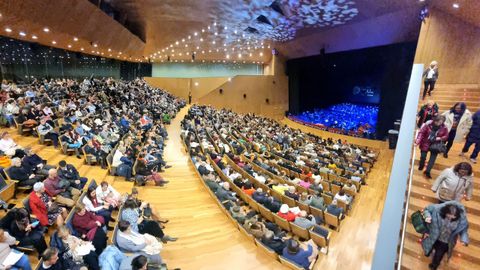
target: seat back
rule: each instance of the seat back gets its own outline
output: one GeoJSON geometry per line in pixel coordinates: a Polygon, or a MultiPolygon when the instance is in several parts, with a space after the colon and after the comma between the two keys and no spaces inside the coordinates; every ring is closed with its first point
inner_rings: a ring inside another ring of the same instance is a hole
{"type": "Polygon", "coordinates": [[[341,188],[340,186],[335,184],[331,184],[331,191],[333,194],[337,194],[341,189],[341,188]]]}
{"type": "Polygon", "coordinates": [[[330,190],[330,183],[326,181],[322,181],[321,184],[323,188],[324,193],[325,192],[329,192],[330,190]]]}
{"type": "MultiPolygon", "coordinates": [[[[313,231],[313,229],[312,228],[309,232],[310,237],[317,245],[318,246],[323,248],[324,247],[328,247],[329,241],[329,237],[324,237],[324,236],[317,233],[313,231]]],[[[329,236],[331,233],[332,232],[329,232],[329,236]]]]}
{"type": "Polygon", "coordinates": [[[30,199],[28,195],[26,198],[25,196],[25,200],[24,198],[22,202],[24,208],[31,214],[32,212],[30,205],[30,199]]]}
{"type": "Polygon", "coordinates": [[[298,201],[296,202],[298,207],[302,210],[307,211],[305,212],[310,213],[310,209],[309,205],[302,203],[298,201]]]}
{"type": "Polygon", "coordinates": [[[276,214],[273,214],[274,219],[276,224],[283,229],[287,231],[291,231],[290,222],[289,222],[285,219],[282,218],[276,214]]]}
{"type": "Polygon", "coordinates": [[[337,231],[339,230],[340,222],[340,218],[325,211],[324,213],[325,221],[326,224],[335,227],[337,231]]]}
{"type": "Polygon", "coordinates": [[[255,239],[255,240],[257,247],[258,247],[270,257],[271,257],[276,260],[278,259],[278,254],[273,250],[268,247],[259,240],[257,239],[255,239]]]}
{"type": "Polygon", "coordinates": [[[260,204],[258,204],[259,206],[259,211],[262,216],[266,219],[272,222],[275,222],[274,218],[274,214],[267,208],[264,206],[260,204]]]}
{"type": "Polygon", "coordinates": [[[282,202],[282,194],[279,193],[273,190],[272,189],[271,195],[276,199],[281,202],[282,202]]]}
{"type": "Polygon", "coordinates": [[[292,222],[291,221],[290,225],[292,233],[305,240],[310,239],[308,230],[297,225],[292,222]]]}
{"type": "Polygon", "coordinates": [[[313,216],[317,217],[321,217],[323,221],[324,219],[324,211],[323,211],[320,209],[310,206],[310,212],[313,216]]]}
{"type": "Polygon", "coordinates": [[[343,208],[344,212],[345,213],[347,214],[349,209],[349,205],[345,202],[342,200],[337,200],[337,205],[338,207],[343,208]]]}
{"type": "Polygon", "coordinates": [[[294,199],[284,195],[282,197],[282,201],[283,203],[288,205],[290,207],[295,207],[296,205],[296,201],[294,199]]]}
{"type": "Polygon", "coordinates": [[[324,201],[326,205],[330,205],[332,203],[333,199],[331,196],[324,193],[322,193],[322,197],[324,198],[324,201]]]}
{"type": "Polygon", "coordinates": [[[279,257],[281,264],[291,269],[296,270],[306,270],[300,265],[296,264],[296,263],[289,260],[282,256],[279,256],[279,257]]]}

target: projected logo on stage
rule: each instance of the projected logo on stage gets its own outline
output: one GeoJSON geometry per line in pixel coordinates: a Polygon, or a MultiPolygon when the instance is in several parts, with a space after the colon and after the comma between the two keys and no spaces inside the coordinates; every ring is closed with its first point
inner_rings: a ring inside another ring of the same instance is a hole
{"type": "Polygon", "coordinates": [[[241,10],[238,5],[233,5],[228,1],[223,1],[221,7],[221,11],[217,14],[221,14],[222,18],[217,18],[222,25],[229,29],[239,29],[244,30],[234,33],[238,35],[227,35],[225,32],[223,37],[228,43],[237,40],[238,36],[244,37],[249,36],[256,39],[265,39],[283,42],[295,38],[296,34],[299,29],[312,27],[315,28],[345,24],[348,21],[352,19],[358,14],[358,10],[355,6],[355,1],[339,0],[276,0],[272,1],[250,0],[243,0],[244,5],[241,10]]]}
{"type": "Polygon", "coordinates": [[[376,92],[376,89],[372,87],[365,87],[355,86],[352,91],[352,94],[356,96],[360,96],[371,97],[375,96],[376,92]]]}

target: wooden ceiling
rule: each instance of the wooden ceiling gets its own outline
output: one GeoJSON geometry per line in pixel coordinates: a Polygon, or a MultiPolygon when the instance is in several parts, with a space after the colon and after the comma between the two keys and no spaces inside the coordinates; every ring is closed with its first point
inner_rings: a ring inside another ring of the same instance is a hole
{"type": "MultiPolygon", "coordinates": [[[[111,58],[135,61],[145,61],[149,59],[155,62],[170,61],[191,61],[194,54],[195,61],[219,61],[258,63],[267,62],[271,59],[272,49],[276,48],[288,57],[301,57],[303,52],[317,52],[322,40],[322,32],[334,28],[364,21],[404,9],[419,8],[426,3],[445,9],[480,25],[480,17],[477,12],[480,4],[478,0],[444,0],[440,1],[400,0],[306,0],[300,1],[278,0],[123,0],[102,0],[124,15],[128,21],[139,27],[146,41],[144,42],[87,0],[1,0],[0,5],[0,34],[6,36],[60,48],[111,58]],[[461,8],[454,10],[450,7],[453,2],[459,2],[461,8]],[[50,28],[48,33],[42,30],[46,27],[50,28]],[[24,32],[25,36],[20,36],[20,31],[24,32]],[[294,54],[291,48],[296,48],[294,54]]],[[[396,21],[391,24],[402,24],[396,21]]]]}
{"type": "Polygon", "coordinates": [[[480,0],[438,0],[436,1],[430,1],[429,3],[432,7],[437,8],[452,15],[461,19],[478,27],[480,27],[480,0]],[[454,3],[456,5],[454,8],[454,3]]]}
{"type": "Polygon", "coordinates": [[[98,56],[133,61],[144,61],[143,52],[146,44],[117,22],[112,19],[87,0],[71,0],[67,1],[57,0],[1,0],[0,5],[0,35],[31,42],[35,42],[45,45],[98,56]]]}

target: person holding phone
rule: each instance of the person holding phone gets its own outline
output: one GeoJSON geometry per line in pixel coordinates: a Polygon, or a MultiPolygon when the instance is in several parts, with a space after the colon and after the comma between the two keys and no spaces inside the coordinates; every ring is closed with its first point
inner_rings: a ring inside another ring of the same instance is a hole
{"type": "Polygon", "coordinates": [[[468,222],[465,209],[463,205],[455,200],[443,203],[430,205],[424,209],[423,214],[426,224],[427,222],[428,233],[424,235],[422,242],[422,246],[425,256],[430,256],[434,249],[435,250],[432,261],[429,265],[429,269],[436,270],[440,264],[445,254],[450,258],[458,239],[463,245],[467,246],[469,242],[468,229],[468,222]]]}

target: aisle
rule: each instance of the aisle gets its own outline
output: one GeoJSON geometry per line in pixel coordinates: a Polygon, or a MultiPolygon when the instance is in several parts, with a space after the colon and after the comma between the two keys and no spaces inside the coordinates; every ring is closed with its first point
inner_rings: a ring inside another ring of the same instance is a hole
{"type": "Polygon", "coordinates": [[[165,158],[168,164],[173,166],[161,174],[171,182],[165,187],[148,187],[140,188],[140,196],[151,203],[155,208],[159,209],[162,216],[170,220],[165,231],[169,235],[181,238],[176,242],[166,244],[161,254],[171,270],[178,266],[181,270],[196,269],[284,269],[282,265],[264,254],[251,242],[246,239],[232,224],[207,192],[196,174],[188,156],[185,152],[180,137],[180,122],[188,110],[188,106],[180,111],[167,128],[169,139],[166,143],[165,158]]]}

